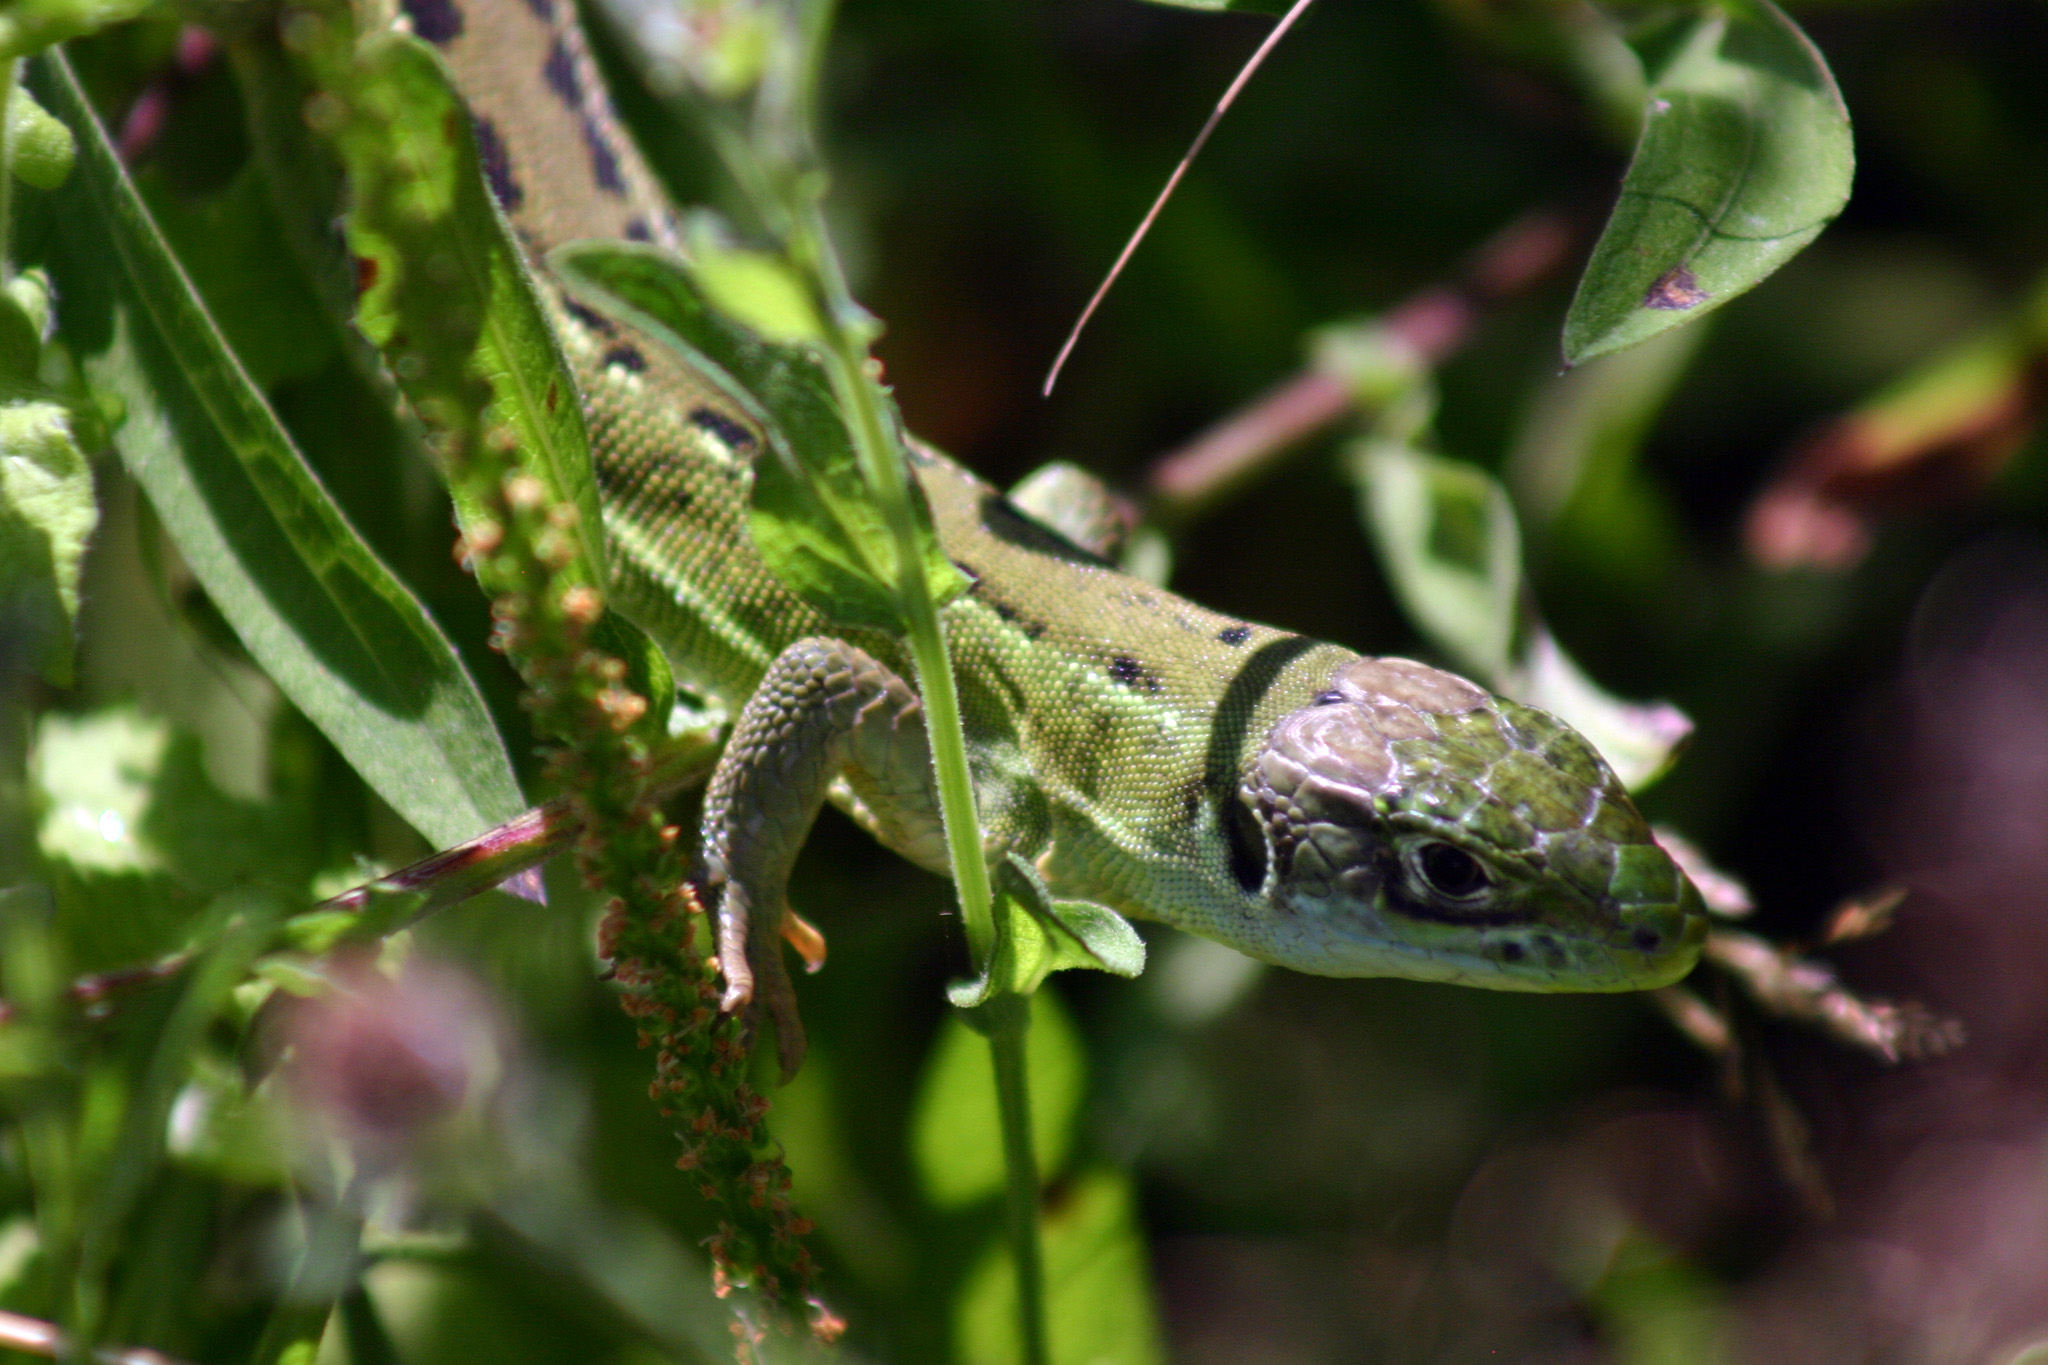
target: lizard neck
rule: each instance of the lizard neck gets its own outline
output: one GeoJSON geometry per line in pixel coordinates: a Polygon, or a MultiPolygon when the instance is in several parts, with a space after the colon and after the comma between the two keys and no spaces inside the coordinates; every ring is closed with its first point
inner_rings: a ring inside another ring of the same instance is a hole
{"type": "Polygon", "coordinates": [[[674,245],[673,213],[654,176],[614,114],[571,0],[400,0],[415,33],[439,48],[474,116],[478,148],[493,194],[536,260],[561,242],[582,238],[629,239],[674,245]]]}

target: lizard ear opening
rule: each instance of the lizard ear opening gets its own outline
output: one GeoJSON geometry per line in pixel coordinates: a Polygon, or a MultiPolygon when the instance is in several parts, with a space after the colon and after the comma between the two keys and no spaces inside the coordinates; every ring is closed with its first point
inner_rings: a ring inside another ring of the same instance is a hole
{"type": "Polygon", "coordinates": [[[1264,885],[1268,869],[1268,847],[1264,833],[1246,802],[1234,791],[1225,801],[1222,819],[1231,873],[1241,888],[1248,893],[1254,893],[1264,885]]]}

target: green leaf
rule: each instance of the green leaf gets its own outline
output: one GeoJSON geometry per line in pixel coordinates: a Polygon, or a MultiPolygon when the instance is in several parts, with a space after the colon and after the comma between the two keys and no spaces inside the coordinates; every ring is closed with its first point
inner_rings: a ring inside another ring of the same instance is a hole
{"type": "Polygon", "coordinates": [[[0,61],[30,55],[47,46],[137,17],[149,9],[156,0],[14,0],[0,9],[0,61]]]}
{"type": "Polygon", "coordinates": [[[1520,541],[1514,514],[1505,492],[1488,474],[1462,462],[1418,451],[1404,443],[1370,437],[1356,448],[1351,459],[1362,486],[1364,513],[1381,560],[1399,600],[1416,626],[1460,665],[1488,683],[1505,672],[1515,631],[1520,583],[1520,541]]]}
{"type": "Polygon", "coordinates": [[[70,174],[76,155],[75,144],[68,129],[36,103],[32,95],[17,82],[10,88],[6,112],[15,175],[25,183],[48,191],[61,186],[70,174]]]}
{"type": "Polygon", "coordinates": [[[1051,972],[1079,968],[1101,970],[1132,979],[1140,974],[1145,966],[1146,946],[1131,925],[1113,910],[1090,902],[1053,900],[1030,862],[1011,852],[997,868],[993,886],[996,939],[989,966],[980,978],[948,987],[949,1001],[961,1010],[979,1007],[1001,992],[1031,995],[1051,972]]]}
{"type": "Polygon", "coordinates": [[[816,305],[801,280],[782,260],[769,254],[707,243],[701,233],[692,244],[693,275],[711,306],[772,343],[822,342],[825,338],[824,326],[816,305]]]}
{"type": "Polygon", "coordinates": [[[1635,344],[1719,306],[1756,285],[1813,240],[1845,205],[1853,178],[1854,154],[1848,114],[1831,74],[1808,38],[1768,0],[1730,0],[1660,32],[1646,63],[1651,78],[1642,132],[1612,217],[1595,247],[1566,320],[1563,351],[1570,365],[1635,344]]]}
{"type": "Polygon", "coordinates": [[[60,54],[37,61],[40,90],[80,141],[83,173],[52,199],[64,229],[54,246],[65,334],[96,393],[113,394],[127,412],[116,446],[198,578],[255,659],[381,796],[433,843],[452,844],[511,817],[523,804],[506,752],[477,691],[448,642],[417,602],[349,527],[246,376],[159,235],[60,54]]]}
{"type": "MultiPolygon", "coordinates": [[[[349,242],[367,284],[358,301],[357,324],[391,357],[398,379],[431,427],[451,375],[473,375],[488,383],[493,414],[515,436],[525,469],[545,483],[554,499],[576,507],[582,582],[606,584],[602,518],[576,391],[511,235],[485,189],[468,114],[433,49],[407,34],[379,33],[357,46],[343,76],[354,113],[335,138],[349,173],[353,201],[347,224],[349,242]]],[[[458,506],[467,526],[477,510],[458,506]]]]}
{"type": "Polygon", "coordinates": [[[73,438],[67,410],[53,402],[19,402],[0,405],[0,624],[0,651],[24,660],[53,685],[68,686],[72,680],[74,630],[80,573],[86,542],[98,520],[90,469],[73,438]]]}
{"type": "MultiPolygon", "coordinates": [[[[1049,1365],[1155,1365],[1166,1358],[1132,1180],[1126,1172],[1098,1169],[1085,1173],[1041,1219],[1047,1299],[1049,1365]]],[[[954,1358],[983,1365],[1023,1365],[1016,1333],[1016,1283],[1007,1248],[998,1242],[965,1278],[954,1307],[954,1358]]]]}
{"type": "Polygon", "coordinates": [[[1666,773],[1694,725],[1684,713],[1665,702],[1631,703],[1612,696],[1587,677],[1545,629],[1537,629],[1517,669],[1499,683],[1500,690],[1525,703],[1550,712],[1574,728],[1596,748],[1630,791],[1641,791],[1666,773]]]}
{"type": "MultiPolygon", "coordinates": [[[[948,1016],[928,1057],[911,1118],[912,1157],[928,1198],[938,1207],[955,1208],[995,1196],[1005,1185],[1003,1149],[992,1060],[987,1040],[956,1015],[948,1016]]],[[[1026,1052],[1034,1150],[1042,1173],[1049,1178],[1060,1173],[1071,1147],[1074,1123],[1086,1086],[1085,1057],[1075,1028],[1051,991],[1030,996],[1031,1021],[1026,1052]]]]}
{"type": "MultiPolygon", "coordinates": [[[[767,437],[763,454],[755,463],[751,528],[756,547],[790,589],[836,620],[900,633],[907,627],[897,600],[898,567],[893,538],[867,487],[826,366],[807,346],[775,345],[716,311],[686,264],[655,248],[615,243],[574,243],[555,250],[550,262],[580,298],[659,339],[719,386],[767,437]]],[[[925,550],[924,569],[935,600],[942,604],[966,588],[966,580],[943,555],[932,532],[929,508],[912,479],[914,509],[925,550]]]]}

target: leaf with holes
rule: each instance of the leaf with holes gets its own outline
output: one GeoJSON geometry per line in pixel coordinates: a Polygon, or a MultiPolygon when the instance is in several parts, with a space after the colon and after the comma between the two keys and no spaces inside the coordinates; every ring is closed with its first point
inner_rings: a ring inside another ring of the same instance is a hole
{"type": "Polygon", "coordinates": [[[1515,631],[1520,581],[1520,539],[1515,517],[1504,491],[1488,474],[1462,462],[1423,452],[1397,441],[1370,437],[1355,449],[1352,462],[1361,486],[1365,517],[1380,558],[1400,602],[1419,630],[1463,667],[1491,684],[1506,668],[1515,631]]]}
{"type": "Polygon", "coordinates": [[[1564,354],[1570,365],[1629,346],[1711,311],[1759,283],[1811,242],[1846,204],[1855,165],[1848,113],[1826,63],[1804,34],[1768,0],[1731,0],[1658,27],[1635,43],[1650,77],[1642,131],[1615,209],[1595,248],[1565,322],[1564,354]]]}

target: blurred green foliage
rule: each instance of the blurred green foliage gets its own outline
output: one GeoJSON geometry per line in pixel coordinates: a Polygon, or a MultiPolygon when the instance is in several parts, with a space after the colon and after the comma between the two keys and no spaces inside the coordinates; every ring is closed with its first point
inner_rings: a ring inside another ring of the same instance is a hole
{"type": "MultiPolygon", "coordinates": [[[[1849,978],[1965,1014],[1978,1037],[1958,1059],[1895,1076],[1702,992],[1735,1021],[1740,1061],[1708,1061],[1637,998],[1532,998],[1269,974],[1213,945],[1156,933],[1143,978],[1063,973],[1038,993],[1031,1056],[1055,1361],[1601,1360],[2014,1359],[2048,1332],[2038,1232],[1983,1250],[2000,1209],[2040,1224],[2041,1085],[2039,866],[1972,825],[1940,862],[1894,831],[1942,827],[1902,792],[1979,790],[2048,737],[2037,652],[1972,693],[1957,662],[1998,656],[1993,607],[2040,599],[2048,494],[2038,434],[2040,330],[2027,309],[2048,237],[2043,11],[2007,0],[1800,6],[1856,121],[1857,187],[1841,220],[1769,280],[1696,325],[1560,375],[1571,269],[1487,301],[1463,346],[1429,367],[1425,420],[1380,394],[1201,518],[1176,526],[1174,587],[1219,609],[1380,652],[1420,653],[1530,677],[1548,640],[1570,681],[1677,704],[1696,730],[1647,805],[1752,884],[1768,931],[1810,939],[1837,900],[1890,878],[1913,886],[1898,936],[1846,951],[1849,978]],[[1372,459],[1410,473],[1447,460],[1489,525],[1513,502],[1520,566],[1417,535],[1478,572],[1439,629],[1360,508],[1390,490],[1358,475],[1372,459]],[[1768,496],[1851,534],[1821,567],[1759,564],[1750,512],[1768,496]],[[1989,740],[1913,758],[1931,723],[1911,699],[1931,675],[1995,721],[1989,740]],[[1934,415],[1888,444],[1824,423],[1900,392],[1934,415]]],[[[1,423],[64,416],[0,450],[0,887],[0,1110],[0,1305],[202,1362],[254,1359],[299,1313],[336,1299],[321,1362],[715,1360],[732,1350],[700,1245],[711,1229],[625,1019],[595,974],[590,896],[552,868],[547,907],[490,892],[388,944],[376,997],[335,963],[257,952],[271,919],[429,850],[235,635],[256,608],[169,547],[167,521],[105,449],[107,427],[153,420],[149,393],[102,382],[62,297],[63,345],[0,305],[1,423]],[[331,1073],[294,1083],[272,1064],[316,1000],[381,1001],[344,1024],[331,1073]],[[211,944],[198,967],[98,1006],[65,1003],[63,982],[211,944]],[[84,533],[83,451],[98,517],[78,583],[52,571],[84,533]],[[17,607],[15,581],[58,587],[17,607]]],[[[1079,349],[1052,402],[1036,386],[1072,315],[1268,19],[1107,0],[847,0],[828,68],[833,224],[909,427],[1004,484],[1059,456],[1143,490],[1152,461],[1307,365],[1323,328],[1379,324],[1529,210],[1558,212],[1584,256],[1621,183],[1645,87],[1617,23],[1563,0],[1322,0],[1238,103],[1079,349]]],[[[830,968],[801,986],[813,1057],[771,1114],[858,1360],[1014,1360],[987,1051],[945,1009],[945,984],[967,973],[950,891],[827,815],[792,892],[833,944],[830,968]]],[[[252,23],[237,7],[193,6],[107,27],[70,51],[149,208],[278,430],[460,658],[519,775],[533,778],[532,736],[477,592],[452,561],[449,501],[294,254],[252,156],[248,117],[278,98],[263,70],[186,25],[252,23]]],[[[25,182],[11,188],[15,263],[34,266],[91,241],[46,126],[8,100],[25,182]]],[[[738,209],[731,186],[616,59],[621,106],[682,198],[738,209]]],[[[0,8],[0,48],[22,51],[142,9],[39,1],[0,8]]],[[[2003,808],[2020,831],[2048,826],[2048,794],[2022,784],[2003,808]]]]}

